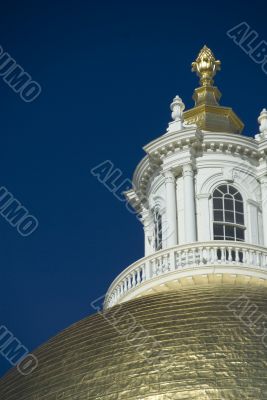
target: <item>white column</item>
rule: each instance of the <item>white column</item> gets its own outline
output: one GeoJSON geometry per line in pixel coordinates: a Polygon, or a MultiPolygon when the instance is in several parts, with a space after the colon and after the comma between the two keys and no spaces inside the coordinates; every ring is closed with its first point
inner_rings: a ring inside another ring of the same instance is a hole
{"type": "Polygon", "coordinates": [[[209,193],[202,193],[197,195],[197,200],[198,198],[197,204],[198,226],[198,241],[208,241],[213,240],[213,235],[211,221],[210,212],[210,208],[209,201],[210,203],[211,194],[209,193]]]}
{"type": "Polygon", "coordinates": [[[166,201],[166,225],[167,223],[166,229],[164,228],[166,235],[167,247],[169,247],[177,245],[177,217],[176,194],[176,180],[174,175],[171,171],[167,171],[164,173],[165,179],[166,201]]]}
{"type": "Polygon", "coordinates": [[[184,219],[185,227],[184,225],[185,233],[185,240],[187,243],[196,241],[196,219],[195,204],[194,181],[194,174],[193,169],[191,164],[187,164],[183,166],[184,195],[184,219]]]}
{"type": "Polygon", "coordinates": [[[249,225],[248,238],[245,239],[250,242],[252,244],[258,245],[259,243],[259,237],[258,210],[259,204],[254,201],[250,199],[249,198],[247,202],[248,210],[248,215],[249,225]]]}
{"type": "Polygon", "coordinates": [[[262,214],[263,224],[264,242],[264,246],[267,246],[267,176],[263,177],[260,181],[261,182],[261,186],[262,204],[262,214]]]}

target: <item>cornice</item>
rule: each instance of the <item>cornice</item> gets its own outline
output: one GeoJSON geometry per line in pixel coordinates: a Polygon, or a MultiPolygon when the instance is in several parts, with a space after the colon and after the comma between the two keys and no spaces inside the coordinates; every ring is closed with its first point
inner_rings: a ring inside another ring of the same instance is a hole
{"type": "MultiPolygon", "coordinates": [[[[184,127],[182,131],[168,133],[156,139],[142,148],[147,154],[138,165],[133,176],[133,186],[138,195],[134,197],[133,195],[127,197],[130,202],[134,207],[141,202],[140,198],[146,199],[151,180],[156,173],[162,170],[164,164],[164,171],[167,167],[171,168],[181,166],[183,153],[188,151],[192,153],[191,161],[192,163],[205,153],[218,153],[238,156],[243,159],[247,159],[256,166],[267,156],[267,140],[259,142],[253,138],[231,133],[218,133],[198,130],[196,127],[184,127]],[[136,198],[133,203],[135,197],[140,199],[136,202],[136,198]]],[[[258,166],[259,170],[262,167],[258,166]]]]}
{"type": "Polygon", "coordinates": [[[202,135],[200,131],[195,128],[190,127],[186,128],[178,132],[168,133],[155,140],[151,142],[147,145],[143,147],[144,151],[148,154],[153,158],[161,158],[167,154],[173,152],[177,149],[186,146],[191,145],[196,142],[201,141],[202,135]]]}
{"type": "Polygon", "coordinates": [[[234,134],[228,133],[216,133],[204,132],[202,145],[202,149],[204,152],[206,151],[237,154],[241,156],[245,156],[255,160],[259,160],[260,156],[259,152],[258,143],[252,138],[234,134]]]}

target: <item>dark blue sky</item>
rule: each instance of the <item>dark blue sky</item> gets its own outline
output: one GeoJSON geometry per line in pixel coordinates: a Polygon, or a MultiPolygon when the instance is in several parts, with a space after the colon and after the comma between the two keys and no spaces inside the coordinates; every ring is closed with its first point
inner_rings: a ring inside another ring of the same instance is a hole
{"type": "MultiPolygon", "coordinates": [[[[90,168],[109,158],[122,171],[126,179],[131,177],[135,167],[143,155],[142,146],[163,133],[170,118],[169,104],[176,94],[180,95],[189,109],[193,103],[191,96],[199,81],[190,71],[190,65],[205,42],[222,62],[222,71],[217,75],[216,83],[223,95],[221,103],[232,107],[246,124],[245,133],[251,135],[257,132],[257,117],[262,108],[267,106],[266,75],[225,33],[232,27],[244,20],[255,29],[263,40],[267,41],[265,3],[259,1],[189,2],[165,1],[158,4],[151,1],[144,2],[72,1],[9,1],[0,8],[0,45],[43,87],[40,97],[32,103],[24,103],[0,77],[0,134],[1,138],[0,161],[0,186],[5,186],[39,221],[39,227],[31,237],[23,238],[0,216],[0,263],[1,267],[0,314],[0,325],[6,325],[27,348],[33,349],[64,328],[92,312],[90,302],[103,294],[115,276],[125,267],[143,255],[143,230],[137,219],[90,174],[90,168]]],[[[0,355],[0,375],[11,366],[0,355]]]]}

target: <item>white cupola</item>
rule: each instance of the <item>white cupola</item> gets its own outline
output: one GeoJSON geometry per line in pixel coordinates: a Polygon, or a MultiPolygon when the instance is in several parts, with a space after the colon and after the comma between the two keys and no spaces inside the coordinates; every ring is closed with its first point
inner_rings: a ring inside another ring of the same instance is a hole
{"type": "Polygon", "coordinates": [[[267,276],[267,110],[263,110],[258,119],[260,125],[258,134],[254,138],[241,135],[244,125],[231,108],[219,105],[221,95],[217,87],[213,86],[213,79],[221,64],[209,49],[204,45],[192,67],[200,78],[200,86],[194,92],[193,97],[195,106],[187,111],[183,102],[179,96],[174,97],[170,107],[172,120],[169,124],[166,133],[145,146],[146,155],[136,168],[133,179],[133,189],[126,193],[127,199],[140,215],[144,227],[145,245],[145,257],[126,269],[112,284],[106,297],[106,307],[169,285],[176,281],[180,284],[182,279],[210,279],[218,274],[239,277],[244,276],[265,281],[267,276]]]}

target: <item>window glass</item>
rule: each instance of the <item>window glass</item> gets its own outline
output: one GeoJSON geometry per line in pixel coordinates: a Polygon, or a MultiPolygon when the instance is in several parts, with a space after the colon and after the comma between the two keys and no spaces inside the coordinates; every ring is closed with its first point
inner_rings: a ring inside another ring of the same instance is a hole
{"type": "Polygon", "coordinates": [[[223,193],[225,194],[229,192],[228,191],[227,185],[221,185],[218,189],[223,193]]]}
{"type": "Polygon", "coordinates": [[[214,209],[222,210],[223,208],[223,200],[220,198],[214,198],[213,201],[213,205],[214,209]]]}
{"type": "Polygon", "coordinates": [[[239,228],[236,228],[236,234],[237,240],[241,240],[242,242],[244,239],[244,230],[239,228]]]}
{"type": "Polygon", "coordinates": [[[235,222],[234,219],[234,212],[226,211],[225,212],[225,222],[230,222],[234,223],[235,222]]]}
{"type": "Polygon", "coordinates": [[[236,213],[236,223],[242,225],[244,225],[244,215],[240,213],[236,213]]]}
{"type": "Polygon", "coordinates": [[[214,210],[214,221],[222,221],[223,219],[223,212],[221,211],[214,210]]]}
{"type": "Polygon", "coordinates": [[[225,198],[224,203],[225,210],[228,210],[233,211],[234,209],[234,202],[232,198],[230,199],[225,198]]]}
{"type": "Polygon", "coordinates": [[[239,192],[235,195],[235,199],[238,200],[242,201],[243,203],[243,200],[241,194],[239,192]]]}
{"type": "Polygon", "coordinates": [[[214,191],[213,197],[221,197],[222,193],[222,192],[217,189],[214,191]]]}
{"type": "Polygon", "coordinates": [[[213,193],[213,224],[214,240],[224,240],[245,241],[245,230],[246,228],[244,224],[244,207],[242,195],[238,191],[234,186],[230,185],[221,185],[215,189],[213,193]]]}
{"type": "Polygon", "coordinates": [[[232,186],[229,185],[228,187],[230,195],[231,194],[236,194],[237,193],[237,189],[232,186]]]}
{"type": "Polygon", "coordinates": [[[239,201],[236,201],[235,204],[235,210],[238,212],[243,213],[244,211],[243,206],[243,202],[239,201]]]}

